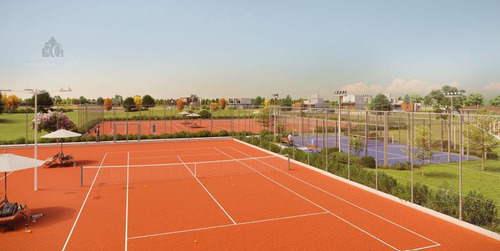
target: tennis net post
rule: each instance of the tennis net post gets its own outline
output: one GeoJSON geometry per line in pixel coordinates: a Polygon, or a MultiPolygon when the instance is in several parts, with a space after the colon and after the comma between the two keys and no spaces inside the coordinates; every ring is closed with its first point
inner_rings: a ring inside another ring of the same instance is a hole
{"type": "Polygon", "coordinates": [[[83,187],[83,166],[80,166],[80,187],[83,187]]]}

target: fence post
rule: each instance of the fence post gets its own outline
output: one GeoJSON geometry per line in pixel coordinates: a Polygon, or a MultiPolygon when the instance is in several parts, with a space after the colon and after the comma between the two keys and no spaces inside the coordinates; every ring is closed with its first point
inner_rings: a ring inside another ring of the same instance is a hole
{"type": "Polygon", "coordinates": [[[369,119],[369,115],[368,110],[365,110],[365,140],[364,155],[367,156],[368,154],[368,143],[369,143],[368,138],[369,132],[368,134],[369,128],[369,123],[368,125],[369,119]]]}
{"type": "Polygon", "coordinates": [[[462,172],[462,167],[463,147],[463,116],[461,113],[459,116],[459,150],[460,154],[459,159],[459,219],[462,220],[462,172]]]}
{"type": "Polygon", "coordinates": [[[325,118],[325,123],[326,140],[325,157],[325,169],[328,173],[328,110],[329,108],[326,109],[325,118]]]}
{"type": "Polygon", "coordinates": [[[414,128],[414,114],[412,111],[411,116],[411,144],[410,157],[411,175],[411,202],[414,203],[414,169],[413,152],[414,128]]]}
{"type": "Polygon", "coordinates": [[[388,166],[388,150],[389,132],[389,120],[388,113],[386,110],[384,113],[384,166],[388,166]]]}
{"type": "Polygon", "coordinates": [[[348,109],[347,114],[347,122],[348,131],[347,135],[348,147],[348,164],[347,162],[348,168],[348,178],[350,181],[350,161],[351,149],[350,132],[351,128],[350,117],[350,109],[348,109]]]}
{"type": "Polygon", "coordinates": [[[375,119],[375,155],[375,159],[376,163],[375,167],[376,171],[375,184],[376,190],[378,190],[378,164],[379,166],[378,161],[379,163],[378,158],[378,112],[376,112],[375,119]]]}

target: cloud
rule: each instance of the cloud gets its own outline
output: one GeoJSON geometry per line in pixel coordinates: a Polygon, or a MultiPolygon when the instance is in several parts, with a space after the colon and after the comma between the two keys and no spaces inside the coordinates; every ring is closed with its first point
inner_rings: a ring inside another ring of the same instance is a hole
{"type": "MultiPolygon", "coordinates": [[[[413,94],[417,94],[426,95],[433,90],[440,89],[444,84],[436,84],[430,83],[420,80],[415,79],[411,80],[399,79],[394,79],[391,83],[385,86],[381,85],[373,84],[369,85],[362,82],[351,84],[346,85],[342,87],[342,90],[345,90],[352,94],[370,94],[374,95],[380,93],[389,93],[395,95],[413,94]]],[[[451,86],[457,87],[457,83],[455,82],[447,84],[451,86]]],[[[498,87],[500,90],[500,83],[498,83],[498,87]]]]}
{"type": "Polygon", "coordinates": [[[357,82],[359,83],[350,84],[343,86],[341,89],[353,94],[366,94],[379,93],[384,91],[384,89],[382,86],[374,84],[369,85],[365,84],[362,82],[357,82]]]}
{"type": "Polygon", "coordinates": [[[483,86],[482,89],[488,91],[500,91],[500,82],[490,82],[490,83],[483,86]]]}

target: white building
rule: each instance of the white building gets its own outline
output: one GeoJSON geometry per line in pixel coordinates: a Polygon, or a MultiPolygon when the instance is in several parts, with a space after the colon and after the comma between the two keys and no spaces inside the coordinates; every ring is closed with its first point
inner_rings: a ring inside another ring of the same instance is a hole
{"type": "Polygon", "coordinates": [[[254,100],[253,98],[228,98],[228,104],[237,108],[244,109],[252,108],[251,107],[252,105],[254,100]]]}
{"type": "Polygon", "coordinates": [[[304,104],[309,110],[314,109],[324,109],[328,108],[329,104],[323,101],[325,100],[318,95],[320,94],[313,94],[308,100],[304,101],[304,104]]]}

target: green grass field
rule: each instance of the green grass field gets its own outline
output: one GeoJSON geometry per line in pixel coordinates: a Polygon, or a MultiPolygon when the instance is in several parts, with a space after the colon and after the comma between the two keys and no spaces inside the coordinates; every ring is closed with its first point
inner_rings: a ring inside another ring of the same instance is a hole
{"type": "MultiPolygon", "coordinates": [[[[485,171],[481,170],[481,160],[475,160],[473,161],[464,161],[462,171],[463,183],[463,192],[465,196],[470,190],[474,190],[493,200],[498,205],[500,205],[500,161],[496,160],[485,160],[485,171]]],[[[435,190],[447,183],[451,191],[458,193],[459,185],[459,174],[458,163],[437,163],[424,166],[424,176],[421,175],[421,169],[417,167],[414,171],[414,181],[429,186],[430,189],[435,190]]],[[[407,170],[380,169],[381,172],[384,172],[393,177],[403,184],[409,183],[410,181],[411,172],[407,170]]]]}
{"type": "MultiPolygon", "coordinates": [[[[8,113],[2,113],[0,116],[0,140],[15,140],[27,136],[27,138],[32,140],[34,137],[34,132],[30,125],[34,117],[34,113],[29,113],[27,121],[26,120],[26,113],[14,113],[9,115],[8,113]]],[[[212,113],[214,118],[223,117],[228,117],[232,116],[237,117],[249,116],[253,115],[253,110],[227,110],[229,109],[221,110],[220,109],[212,113]]],[[[164,109],[160,107],[152,108],[148,111],[137,112],[137,111],[128,113],[129,118],[140,115],[145,116],[155,116],[164,117],[164,109]]],[[[118,109],[115,111],[104,112],[105,118],[127,118],[127,113],[122,109],[118,109]]],[[[78,111],[64,113],[78,126],[78,118],[79,114],[78,111]]],[[[171,115],[178,118],[182,117],[176,109],[172,110],[166,109],[166,116],[168,119],[171,115]]],[[[43,131],[38,134],[39,138],[47,133],[43,131]]],[[[193,112],[200,112],[197,110],[193,112]]]]}

